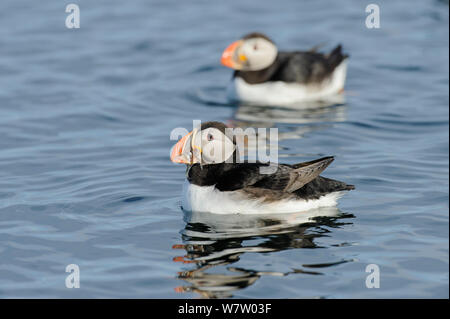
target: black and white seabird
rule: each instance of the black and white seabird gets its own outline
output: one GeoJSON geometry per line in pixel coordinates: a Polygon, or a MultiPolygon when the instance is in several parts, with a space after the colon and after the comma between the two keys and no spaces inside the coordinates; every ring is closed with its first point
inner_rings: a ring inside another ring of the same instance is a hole
{"type": "Polygon", "coordinates": [[[346,191],[354,189],[353,185],[319,176],[333,160],[333,157],[326,157],[311,161],[292,165],[286,164],[279,164],[239,162],[238,149],[234,138],[226,128],[225,124],[218,122],[206,122],[179,140],[171,152],[171,160],[176,163],[187,163],[186,180],[184,191],[183,206],[184,210],[224,214],[240,213],[245,214],[286,213],[304,211],[316,208],[336,205],[338,198],[346,191]]]}
{"type": "Polygon", "coordinates": [[[250,33],[241,39],[229,45],[222,54],[221,63],[226,66],[235,70],[228,93],[230,99],[260,105],[287,105],[299,102],[324,99],[343,92],[346,77],[347,61],[348,55],[342,53],[340,44],[328,54],[318,53],[315,48],[308,51],[279,52],[273,41],[265,35],[260,33],[250,33]]]}

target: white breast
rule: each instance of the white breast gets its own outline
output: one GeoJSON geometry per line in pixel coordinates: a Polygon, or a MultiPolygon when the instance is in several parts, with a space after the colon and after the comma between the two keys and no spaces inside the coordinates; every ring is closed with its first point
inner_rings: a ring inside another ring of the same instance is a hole
{"type": "Polygon", "coordinates": [[[262,199],[258,200],[247,198],[244,193],[237,191],[222,192],[218,190],[213,186],[201,186],[193,185],[186,181],[183,188],[183,201],[182,205],[184,209],[188,211],[205,212],[216,214],[263,214],[286,213],[300,212],[323,207],[335,206],[338,200],[343,194],[343,192],[336,192],[323,196],[316,200],[291,199],[281,200],[276,202],[266,203],[262,199]]]}
{"type": "Polygon", "coordinates": [[[227,90],[227,94],[229,99],[260,105],[275,106],[284,106],[300,102],[311,100],[316,100],[329,97],[339,93],[343,90],[345,83],[347,67],[347,62],[343,61],[334,71],[329,78],[318,84],[311,84],[305,85],[297,83],[288,83],[281,81],[276,81],[257,84],[249,84],[241,78],[234,78],[227,90]]]}

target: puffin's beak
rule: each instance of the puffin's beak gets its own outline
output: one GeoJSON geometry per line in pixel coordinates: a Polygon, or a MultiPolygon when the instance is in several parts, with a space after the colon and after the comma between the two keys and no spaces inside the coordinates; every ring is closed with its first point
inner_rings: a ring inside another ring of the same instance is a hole
{"type": "Polygon", "coordinates": [[[234,69],[240,69],[239,65],[235,63],[233,59],[235,56],[235,52],[238,47],[242,44],[242,40],[240,40],[232,43],[225,49],[222,55],[221,59],[221,63],[225,66],[234,69]]]}
{"type": "Polygon", "coordinates": [[[190,151],[191,145],[190,144],[192,133],[193,132],[190,132],[178,141],[173,148],[171,154],[171,161],[177,163],[191,164],[191,159],[189,154],[191,150],[190,151]]]}

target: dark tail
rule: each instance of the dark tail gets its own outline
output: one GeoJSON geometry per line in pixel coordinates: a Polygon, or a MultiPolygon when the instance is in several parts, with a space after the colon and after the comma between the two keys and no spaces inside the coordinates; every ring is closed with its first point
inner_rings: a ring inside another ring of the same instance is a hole
{"type": "Polygon", "coordinates": [[[328,178],[323,177],[319,176],[321,177],[320,183],[321,181],[321,187],[328,192],[343,191],[347,191],[354,190],[356,186],[347,184],[344,182],[339,181],[328,178]]]}
{"type": "Polygon", "coordinates": [[[349,57],[349,55],[347,54],[343,54],[342,51],[342,46],[339,44],[336,48],[332,50],[332,51],[328,56],[328,61],[330,65],[333,69],[337,67],[342,61],[349,57]]]}
{"type": "Polygon", "coordinates": [[[305,185],[295,192],[295,194],[303,198],[308,199],[316,199],[320,197],[329,193],[343,191],[349,191],[355,189],[355,185],[350,185],[343,182],[319,176],[317,178],[305,185]]]}

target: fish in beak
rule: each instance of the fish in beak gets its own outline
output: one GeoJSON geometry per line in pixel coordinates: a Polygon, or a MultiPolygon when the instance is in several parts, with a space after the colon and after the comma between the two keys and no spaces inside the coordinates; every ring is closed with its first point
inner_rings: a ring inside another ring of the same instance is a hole
{"type": "Polygon", "coordinates": [[[232,43],[225,49],[223,53],[221,58],[221,62],[224,66],[237,70],[241,69],[242,67],[241,65],[235,62],[238,58],[244,62],[245,60],[245,56],[239,57],[237,57],[237,49],[242,45],[243,41],[239,40],[232,43]]]}
{"type": "Polygon", "coordinates": [[[198,131],[198,129],[194,129],[194,130],[190,132],[179,140],[172,149],[171,154],[171,161],[175,163],[181,163],[188,164],[201,163],[201,155],[202,151],[201,147],[195,145],[194,141],[198,131]]]}

